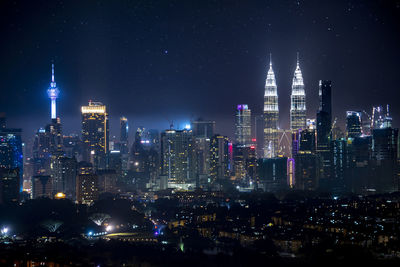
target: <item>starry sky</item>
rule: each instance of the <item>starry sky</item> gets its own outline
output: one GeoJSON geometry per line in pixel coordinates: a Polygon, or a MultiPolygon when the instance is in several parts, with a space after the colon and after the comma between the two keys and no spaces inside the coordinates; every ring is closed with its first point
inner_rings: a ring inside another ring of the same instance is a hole
{"type": "Polygon", "coordinates": [[[333,84],[333,113],[343,128],[346,110],[371,110],[372,106],[390,104],[395,126],[399,126],[400,116],[399,94],[400,38],[400,1],[348,1],[330,0],[288,1],[284,0],[266,1],[228,1],[188,0],[96,1],[0,1],[0,69],[0,111],[6,112],[9,126],[23,128],[25,140],[31,138],[35,130],[50,122],[50,103],[45,93],[50,81],[52,59],[56,66],[56,81],[61,93],[58,102],[58,114],[61,118],[65,133],[80,132],[80,106],[91,100],[104,102],[109,109],[112,134],[118,134],[118,118],[124,114],[130,121],[131,129],[139,126],[162,129],[168,128],[172,120],[177,128],[198,117],[216,120],[219,133],[233,136],[235,108],[237,104],[248,104],[254,114],[262,114],[264,87],[270,52],[277,79],[281,128],[288,128],[291,83],[298,51],[306,88],[308,117],[314,119],[318,103],[318,79],[330,79],[333,84]]]}

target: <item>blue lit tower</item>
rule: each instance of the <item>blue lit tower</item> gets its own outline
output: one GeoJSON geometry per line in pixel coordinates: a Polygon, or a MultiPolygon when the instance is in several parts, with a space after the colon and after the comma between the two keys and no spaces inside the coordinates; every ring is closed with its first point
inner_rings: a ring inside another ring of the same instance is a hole
{"type": "Polygon", "coordinates": [[[56,85],[54,73],[54,64],[52,64],[52,79],[50,85],[50,86],[47,91],[48,96],[51,100],[51,119],[53,120],[57,118],[56,113],[56,99],[58,98],[59,92],[59,91],[56,85]]]}
{"type": "Polygon", "coordinates": [[[304,84],[301,70],[299,64],[299,57],[297,53],[297,64],[294,75],[293,79],[291,97],[290,121],[290,127],[292,131],[298,131],[296,130],[306,129],[306,99],[304,84]]]}

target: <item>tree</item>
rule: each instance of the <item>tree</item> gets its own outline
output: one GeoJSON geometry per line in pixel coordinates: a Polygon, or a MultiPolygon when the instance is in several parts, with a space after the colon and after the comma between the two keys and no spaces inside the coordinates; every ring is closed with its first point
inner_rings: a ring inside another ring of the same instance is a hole
{"type": "Polygon", "coordinates": [[[63,223],[64,222],[53,220],[48,220],[41,223],[41,226],[46,229],[50,232],[52,233],[56,232],[63,223]]]}
{"type": "Polygon", "coordinates": [[[103,213],[95,213],[91,215],[90,218],[96,225],[101,226],[105,220],[110,219],[108,218],[112,218],[107,214],[103,213]]]}

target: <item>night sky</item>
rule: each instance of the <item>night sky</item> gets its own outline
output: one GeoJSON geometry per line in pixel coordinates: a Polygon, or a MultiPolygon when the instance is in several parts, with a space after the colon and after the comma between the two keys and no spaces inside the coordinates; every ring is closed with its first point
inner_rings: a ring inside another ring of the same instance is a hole
{"type": "Polygon", "coordinates": [[[118,120],[121,115],[129,117],[131,129],[139,126],[166,129],[172,119],[177,127],[199,117],[216,120],[218,132],[232,136],[234,124],[234,109],[237,104],[248,104],[254,114],[262,113],[264,88],[270,51],[279,89],[280,127],[288,129],[291,82],[296,62],[296,52],[300,52],[300,61],[306,86],[308,117],[315,118],[318,101],[318,79],[328,79],[333,81],[333,113],[343,128],[346,110],[371,110],[373,104],[390,104],[395,126],[399,126],[400,116],[399,94],[400,38],[400,1],[323,1],[319,0],[301,1],[192,1],[188,0],[174,1],[6,1],[0,1],[0,92],[0,110],[7,113],[9,127],[23,127],[25,140],[31,138],[35,130],[50,122],[50,102],[45,93],[50,81],[52,59],[56,66],[56,81],[61,93],[58,103],[58,113],[64,125],[64,133],[80,132],[80,106],[86,104],[89,99],[102,102],[109,107],[112,133],[117,134],[118,120]]]}

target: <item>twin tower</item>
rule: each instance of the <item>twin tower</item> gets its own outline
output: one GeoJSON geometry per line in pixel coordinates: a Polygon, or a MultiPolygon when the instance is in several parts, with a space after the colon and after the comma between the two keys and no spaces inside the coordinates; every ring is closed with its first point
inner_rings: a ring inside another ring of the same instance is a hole
{"type": "MultiPolygon", "coordinates": [[[[278,156],[279,131],[278,124],[279,112],[277,87],[275,75],[272,66],[271,55],[270,58],[270,63],[265,86],[264,103],[264,109],[263,113],[264,121],[264,158],[272,158],[278,156]]],[[[306,107],[304,83],[299,63],[299,57],[297,54],[297,64],[292,83],[291,99],[290,118],[290,130],[295,131],[306,128],[306,107]]]]}

